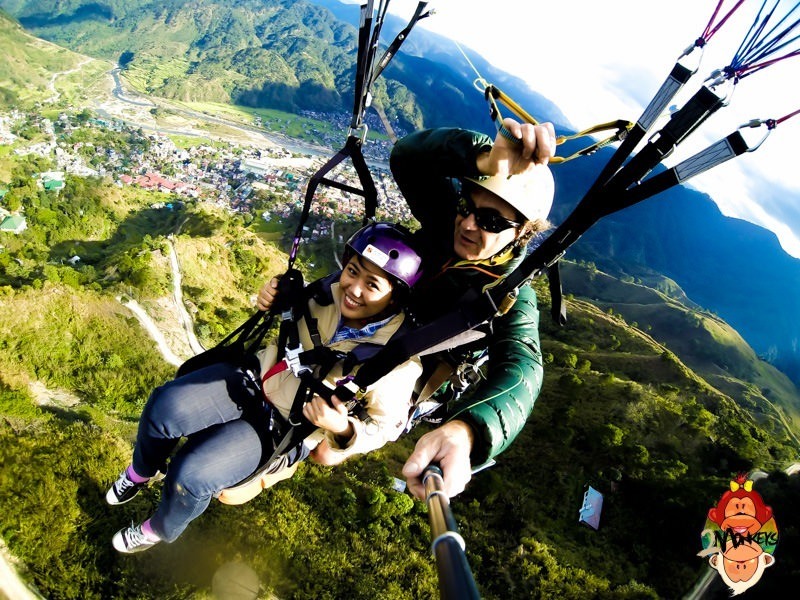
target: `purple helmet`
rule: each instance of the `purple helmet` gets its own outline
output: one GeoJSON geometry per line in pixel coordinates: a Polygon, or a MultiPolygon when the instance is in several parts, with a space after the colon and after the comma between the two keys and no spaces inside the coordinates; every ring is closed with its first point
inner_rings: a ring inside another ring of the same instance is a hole
{"type": "Polygon", "coordinates": [[[390,223],[382,222],[377,222],[368,225],[354,233],[347,242],[342,261],[346,264],[354,252],[379,267],[408,290],[415,285],[422,275],[421,263],[422,259],[412,245],[410,233],[404,227],[390,223]]]}

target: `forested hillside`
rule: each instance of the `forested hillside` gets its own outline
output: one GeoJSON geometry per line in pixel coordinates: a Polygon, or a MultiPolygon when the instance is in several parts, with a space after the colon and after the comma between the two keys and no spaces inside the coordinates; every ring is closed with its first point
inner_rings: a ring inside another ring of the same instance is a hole
{"type": "MultiPolygon", "coordinates": [[[[58,95],[52,84],[55,73],[64,73],[67,80],[72,71],[82,63],[82,57],[64,48],[33,37],[25,33],[21,27],[0,10],[0,49],[3,59],[0,64],[0,105],[24,109],[44,100],[52,100],[58,95]]],[[[91,82],[106,68],[99,63],[97,65],[87,66],[83,71],[82,90],[76,90],[76,95],[91,93],[91,82]]],[[[87,96],[83,95],[83,102],[88,101],[87,96]]]]}
{"type": "MultiPolygon", "coordinates": [[[[120,63],[126,70],[126,78],[145,93],[188,102],[217,102],[291,111],[309,111],[347,114],[352,107],[354,68],[357,43],[356,28],[336,19],[328,10],[310,3],[282,0],[221,2],[202,0],[188,4],[174,0],[166,2],[121,2],[116,0],[102,4],[76,1],[59,3],[54,12],[50,3],[3,1],[0,6],[16,16],[24,26],[40,36],[87,55],[120,63]]],[[[419,77],[436,65],[426,60],[420,72],[420,58],[398,57],[389,72],[375,84],[374,97],[398,131],[409,131],[427,124],[467,124],[475,116],[482,100],[479,94],[474,94],[469,79],[453,73],[449,67],[436,67],[440,72],[419,77]]],[[[350,7],[357,21],[358,5],[350,7]]]]}
{"type": "MultiPolygon", "coordinates": [[[[159,136],[95,119],[69,76],[55,86],[62,96],[54,102],[45,74],[28,91],[25,111],[9,117],[25,85],[16,82],[0,111],[14,139],[0,146],[0,207],[26,218],[27,229],[0,236],[0,535],[24,579],[46,598],[211,598],[214,575],[233,562],[254,572],[263,593],[283,598],[433,598],[439,593],[425,506],[392,488],[401,466],[424,426],[380,451],[331,469],[303,463],[295,476],[240,507],[215,503],[178,541],[135,556],[121,556],[109,545],[112,534],[131,520],[141,520],[159,499],[157,485],[123,507],[108,507],[103,494],[129,458],[138,417],[151,389],[175,373],[125,302],[135,299],[163,329],[175,320],[166,308],[173,305],[171,245],[179,256],[184,300],[201,340],[210,346],[252,312],[252,295],[266,276],[283,270],[299,207],[293,203],[305,180],[297,173],[281,182],[283,193],[256,192],[233,211],[234,192],[254,183],[234,168],[246,157],[242,147],[195,138],[159,136]],[[122,177],[146,170],[177,174],[194,166],[203,191],[197,198],[123,184],[122,177]],[[48,190],[42,174],[55,172],[65,154],[94,169],[94,175],[64,174],[63,187],[48,190]]],[[[707,512],[735,472],[762,469],[770,476],[756,484],[774,511],[781,535],[775,563],[756,590],[775,599],[798,585],[798,479],[782,473],[798,456],[797,399],[786,379],[763,364],[724,321],[692,305],[674,283],[621,281],[585,265],[565,272],[569,321],[559,328],[548,318],[548,288],[538,280],[545,370],[544,388],[525,431],[494,467],[476,475],[467,490],[451,502],[481,594],[486,600],[544,598],[682,598],[708,565],[696,555],[707,512]],[[606,495],[599,531],[578,525],[577,515],[587,483],[606,495]]],[[[315,215],[298,263],[310,278],[332,267],[331,236],[312,239],[312,231],[326,219],[341,233],[354,226],[340,211],[331,217],[315,215]]],[[[77,20],[125,12],[122,4],[97,5],[86,15],[67,2],[58,4],[77,20]]],[[[18,67],[35,72],[51,59],[28,49],[18,67]]],[[[59,18],[47,9],[42,1],[40,18],[59,18]]],[[[0,33],[20,42],[14,27],[0,33]]],[[[53,66],[68,71],[82,60],[53,66]]],[[[4,0],[6,6],[36,3],[4,0]]]]}
{"type": "Polygon", "coordinates": [[[784,437],[796,444],[800,443],[795,434],[800,428],[800,406],[797,389],[787,376],[759,357],[737,332],[717,315],[690,305],[684,295],[671,291],[673,297],[634,281],[631,277],[623,281],[602,273],[592,264],[579,266],[574,263],[563,263],[564,284],[570,293],[590,300],[601,309],[620,318],[647,333],[680,357],[693,370],[714,386],[734,399],[738,405],[746,409],[764,426],[780,437],[784,437]]]}
{"type": "MultiPolygon", "coordinates": [[[[238,105],[252,112],[281,109],[293,113],[308,111],[345,130],[352,105],[358,5],[323,2],[252,1],[136,2],[73,0],[53,4],[36,0],[0,0],[2,6],[38,35],[88,55],[123,65],[126,79],[143,92],[208,110],[210,106],[238,105]]],[[[743,221],[724,217],[709,197],[681,186],[600,222],[570,252],[575,258],[594,262],[606,272],[643,278],[654,272],[674,278],[694,301],[720,314],[744,336],[755,351],[800,384],[800,329],[794,312],[800,298],[800,261],[784,253],[773,233],[743,221]],[[741,274],[762,272],[758,285],[740,285],[741,274]]],[[[473,88],[474,73],[453,44],[417,28],[377,82],[374,91],[375,105],[384,111],[397,134],[426,126],[457,125],[488,131],[492,128],[484,100],[473,88]]],[[[553,120],[560,131],[573,129],[557,107],[536,91],[471,53],[471,58],[484,76],[499,86],[539,120],[553,120]]],[[[588,189],[611,150],[606,148],[595,156],[562,165],[555,172],[559,193],[553,217],[561,220],[588,189]]],[[[398,18],[387,18],[384,45],[399,28],[398,18]]],[[[372,132],[384,132],[384,126],[371,110],[367,117],[372,132]]],[[[637,115],[608,115],[608,119],[635,119],[637,115]]],[[[318,127],[317,140],[331,142],[318,127]]]]}
{"type": "MultiPolygon", "coordinates": [[[[9,190],[24,207],[30,227],[15,238],[4,238],[0,338],[3,424],[0,429],[3,486],[0,490],[0,534],[22,563],[23,574],[48,597],[183,597],[207,594],[214,569],[234,559],[253,567],[264,586],[284,598],[344,597],[373,598],[376,589],[393,598],[429,597],[436,594],[436,573],[428,552],[428,534],[424,506],[390,488],[415,435],[372,455],[335,469],[302,465],[298,475],[241,508],[215,504],[180,541],[134,558],[117,556],[108,542],[116,528],[145,511],[157,499],[157,488],[116,512],[105,506],[102,494],[128,456],[138,414],[151,388],[173,374],[138,324],[115,299],[131,296],[147,307],[169,293],[170,272],[166,255],[166,236],[172,234],[187,276],[183,292],[208,340],[218,339],[250,311],[250,295],[264,274],[281,270],[283,244],[264,241],[257,220],[232,218],[205,203],[188,202],[162,208],[164,195],[112,186],[102,179],[69,177],[57,198],[23,184],[42,164],[6,156],[4,169],[14,173],[9,190]],[[61,261],[74,254],[82,257],[76,264],[61,261]]],[[[545,315],[542,321],[546,371],[545,386],[528,427],[495,468],[477,476],[467,492],[453,503],[484,598],[676,597],[692,584],[704,566],[694,555],[704,514],[732,471],[782,468],[796,457],[785,431],[754,418],[730,397],[691,370],[675,353],[601,306],[572,299],[568,326],[557,329],[545,315]],[[600,532],[578,526],[575,514],[587,482],[608,495],[600,532]],[[655,506],[658,516],[640,510],[643,505],[655,506]]],[[[791,567],[791,558],[782,556],[771,576],[791,567]]],[[[725,354],[710,336],[707,352],[725,354]]],[[[546,315],[547,289],[539,289],[546,315]]],[[[775,511],[788,526],[793,516],[775,511]]]]}

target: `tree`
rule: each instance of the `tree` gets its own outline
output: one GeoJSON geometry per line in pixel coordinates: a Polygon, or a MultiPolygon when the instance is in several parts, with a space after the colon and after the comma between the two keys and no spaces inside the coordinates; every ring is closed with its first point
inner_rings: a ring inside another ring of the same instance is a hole
{"type": "Polygon", "coordinates": [[[574,369],[576,367],[578,359],[577,355],[573,353],[565,353],[561,358],[562,365],[568,368],[574,369]]]}

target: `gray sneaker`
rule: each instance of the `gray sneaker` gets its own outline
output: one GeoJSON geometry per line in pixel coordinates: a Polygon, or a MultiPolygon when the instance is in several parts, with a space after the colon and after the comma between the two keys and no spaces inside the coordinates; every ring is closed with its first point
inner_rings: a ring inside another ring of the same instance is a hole
{"type": "Polygon", "coordinates": [[[160,540],[154,541],[146,536],[142,529],[142,524],[136,525],[132,523],[130,526],[119,531],[112,537],[112,544],[116,550],[122,553],[135,553],[144,551],[157,544],[160,540]]]}

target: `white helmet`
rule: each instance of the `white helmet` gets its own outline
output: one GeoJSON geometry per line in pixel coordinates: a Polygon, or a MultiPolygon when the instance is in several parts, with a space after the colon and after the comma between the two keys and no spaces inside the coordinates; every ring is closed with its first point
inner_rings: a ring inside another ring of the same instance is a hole
{"type": "Polygon", "coordinates": [[[543,164],[537,164],[524,173],[511,176],[500,175],[478,178],[465,177],[464,180],[481,187],[491,192],[508,203],[527,219],[531,221],[546,220],[552,206],[554,194],[554,179],[548,166],[543,164]]]}

